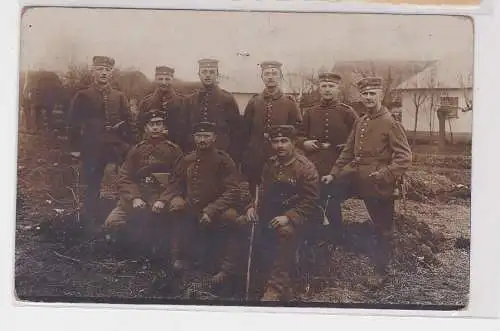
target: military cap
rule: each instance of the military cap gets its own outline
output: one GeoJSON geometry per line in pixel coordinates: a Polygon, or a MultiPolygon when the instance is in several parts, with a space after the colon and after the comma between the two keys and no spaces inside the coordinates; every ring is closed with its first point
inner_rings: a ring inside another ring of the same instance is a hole
{"type": "Polygon", "coordinates": [[[357,86],[359,90],[361,93],[367,90],[374,89],[382,89],[382,79],[378,77],[366,77],[361,79],[357,82],[357,86]]]}
{"type": "Polygon", "coordinates": [[[342,78],[340,75],[332,72],[320,72],[318,76],[320,82],[323,81],[333,82],[338,84],[341,82],[342,78]]]}
{"type": "Polygon", "coordinates": [[[94,66],[108,66],[113,67],[115,63],[115,61],[113,58],[105,56],[94,56],[92,61],[94,66]]]}
{"type": "Polygon", "coordinates": [[[175,70],[174,69],[167,66],[157,66],[155,70],[155,74],[165,74],[173,76],[173,75],[175,72],[175,70]]]}
{"type": "Polygon", "coordinates": [[[200,122],[196,124],[195,124],[192,131],[193,135],[194,133],[205,132],[211,132],[215,133],[216,131],[216,124],[212,122],[200,122]]]}
{"type": "Polygon", "coordinates": [[[275,125],[270,128],[269,135],[270,139],[281,137],[286,137],[291,138],[295,137],[296,131],[295,132],[295,127],[292,125],[275,125]]]}
{"type": "Polygon", "coordinates": [[[153,120],[162,120],[164,121],[166,117],[165,114],[165,112],[159,109],[149,109],[142,117],[142,124],[145,125],[150,121],[153,120]]]}
{"type": "Polygon", "coordinates": [[[282,65],[283,64],[277,61],[263,61],[260,65],[262,70],[266,69],[271,68],[281,69],[282,65]]]}
{"type": "Polygon", "coordinates": [[[199,67],[217,68],[218,66],[219,61],[215,59],[211,59],[205,58],[206,59],[201,59],[198,61],[199,67]]]}

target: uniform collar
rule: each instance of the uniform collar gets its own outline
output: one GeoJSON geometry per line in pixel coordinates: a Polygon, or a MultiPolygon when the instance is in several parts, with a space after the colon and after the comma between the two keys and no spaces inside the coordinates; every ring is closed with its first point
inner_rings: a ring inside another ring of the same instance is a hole
{"type": "Polygon", "coordinates": [[[219,87],[215,84],[210,87],[202,86],[199,91],[199,92],[204,94],[209,93],[213,93],[217,92],[218,88],[219,87]]]}
{"type": "Polygon", "coordinates": [[[99,92],[104,94],[108,94],[111,90],[111,85],[112,84],[108,83],[104,85],[100,85],[96,83],[93,83],[93,88],[99,92]]]}
{"type": "Polygon", "coordinates": [[[213,145],[213,147],[206,150],[196,150],[196,155],[199,157],[203,157],[215,154],[216,149],[213,145]]]}
{"type": "Polygon", "coordinates": [[[279,165],[287,167],[288,166],[295,162],[297,158],[297,156],[296,152],[294,152],[291,158],[287,162],[283,163],[282,164],[277,156],[276,159],[276,165],[280,166],[279,165]]]}
{"type": "Polygon", "coordinates": [[[166,140],[167,139],[167,135],[165,134],[160,134],[156,136],[152,136],[151,134],[147,134],[146,132],[145,136],[145,140],[150,143],[154,145],[155,145],[166,140]]]}
{"type": "Polygon", "coordinates": [[[270,93],[268,89],[266,88],[265,88],[262,93],[264,98],[267,99],[272,98],[270,99],[276,100],[282,97],[283,93],[281,89],[277,89],[274,93],[270,93]]]}
{"type": "Polygon", "coordinates": [[[167,90],[163,91],[158,88],[156,88],[154,92],[154,95],[161,98],[161,97],[165,97],[169,98],[173,96],[174,94],[172,87],[167,90]]]}
{"type": "Polygon", "coordinates": [[[339,101],[329,100],[320,100],[320,104],[319,104],[321,108],[325,108],[328,109],[333,108],[340,104],[340,102],[339,101]]]}
{"type": "Polygon", "coordinates": [[[368,112],[367,111],[366,116],[370,119],[375,119],[383,115],[388,113],[387,107],[383,106],[376,112],[377,113],[371,114],[368,112]]]}

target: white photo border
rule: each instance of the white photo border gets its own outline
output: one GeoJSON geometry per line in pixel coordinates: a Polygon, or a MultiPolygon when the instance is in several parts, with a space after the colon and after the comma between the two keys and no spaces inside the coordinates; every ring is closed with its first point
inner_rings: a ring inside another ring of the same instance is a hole
{"type": "Polygon", "coordinates": [[[474,112],[473,131],[471,238],[471,258],[470,299],[467,309],[452,312],[440,311],[424,311],[333,308],[294,308],[182,306],[118,305],[96,304],[55,304],[16,302],[14,296],[14,263],[15,185],[5,185],[2,192],[4,200],[9,202],[10,209],[3,211],[12,218],[4,218],[3,224],[9,227],[1,233],[6,237],[2,242],[10,244],[7,250],[2,250],[3,254],[9,254],[7,275],[9,284],[8,299],[11,306],[28,311],[36,311],[43,310],[42,315],[53,307],[63,307],[71,310],[84,308],[86,312],[91,310],[120,311],[131,315],[131,311],[160,310],[209,312],[207,311],[238,313],[245,312],[303,314],[331,314],[349,316],[393,316],[460,317],[489,318],[497,317],[499,312],[499,287],[500,272],[497,264],[500,259],[500,248],[497,237],[500,225],[499,213],[495,209],[497,201],[499,178],[495,153],[498,149],[495,143],[495,125],[500,123],[499,112],[495,111],[497,102],[492,97],[499,93],[494,89],[497,81],[492,68],[500,69],[496,61],[500,55],[494,40],[495,32],[500,30],[498,22],[500,12],[497,6],[493,9],[493,1],[484,3],[478,8],[447,7],[400,5],[395,6],[366,4],[339,4],[320,1],[215,1],[142,1],[138,3],[132,0],[99,2],[95,1],[19,1],[15,11],[10,11],[11,15],[16,13],[15,22],[10,21],[9,61],[8,72],[8,87],[2,89],[3,97],[7,101],[5,105],[8,115],[2,120],[4,140],[8,145],[6,159],[10,168],[1,172],[5,179],[4,183],[14,184],[17,180],[16,176],[17,150],[17,102],[19,51],[20,6],[59,6],[176,9],[239,10],[313,12],[357,12],[413,14],[438,14],[469,15],[474,18],[475,28],[474,101],[476,109],[485,109],[474,112]],[[12,44],[12,34],[17,40],[12,44]],[[486,3],[492,7],[486,11],[486,3]],[[14,35],[11,29],[16,29],[14,35]]]}

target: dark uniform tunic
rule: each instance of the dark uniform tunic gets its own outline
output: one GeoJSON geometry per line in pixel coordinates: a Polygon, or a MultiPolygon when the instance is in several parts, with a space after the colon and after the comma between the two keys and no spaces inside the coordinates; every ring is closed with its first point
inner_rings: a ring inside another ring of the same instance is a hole
{"type": "Polygon", "coordinates": [[[204,151],[196,151],[184,156],[177,167],[170,185],[159,198],[167,204],[175,197],[182,197],[187,203],[187,208],[176,217],[176,223],[178,236],[175,255],[183,259],[188,257],[189,243],[204,251],[207,246],[202,243],[208,241],[219,232],[223,232],[225,237],[218,239],[223,241],[226,246],[225,254],[221,269],[229,273],[235,273],[241,270],[244,252],[246,231],[236,224],[235,220],[248,202],[242,199],[245,195],[242,191],[241,178],[234,162],[226,152],[214,148],[204,151]],[[204,212],[212,219],[212,224],[207,227],[203,228],[197,223],[204,212]],[[203,242],[197,241],[197,237],[203,242]]]}
{"type": "Polygon", "coordinates": [[[264,166],[262,176],[262,186],[261,193],[258,198],[257,211],[260,222],[260,239],[257,247],[258,257],[256,265],[257,281],[257,293],[261,290],[259,282],[266,282],[266,292],[274,293],[278,297],[283,297],[291,287],[291,275],[294,265],[297,246],[306,224],[317,211],[319,199],[319,177],[314,165],[304,156],[296,152],[291,160],[283,164],[275,156],[270,158],[264,166]],[[284,215],[290,219],[286,231],[282,232],[268,227],[270,221],[275,217],[284,215]]]}
{"type": "MultiPolygon", "coordinates": [[[[216,86],[211,89],[203,88],[185,100],[188,114],[189,129],[185,132],[190,132],[195,125],[200,122],[212,122],[216,124],[217,132],[216,148],[227,152],[236,163],[239,163],[240,157],[241,129],[242,119],[235,98],[228,92],[216,86]]],[[[190,150],[194,150],[194,142],[190,138],[190,150]]]]}
{"type": "Polygon", "coordinates": [[[268,136],[268,132],[271,127],[275,125],[299,125],[301,121],[301,116],[298,107],[293,99],[285,95],[280,91],[274,94],[270,94],[266,91],[253,97],[249,102],[245,109],[244,116],[244,130],[243,147],[244,153],[242,161],[242,172],[248,179],[250,183],[250,188],[253,193],[255,187],[260,181],[263,166],[267,159],[273,155],[268,136]]]}
{"type": "Polygon", "coordinates": [[[153,244],[156,249],[162,250],[162,257],[167,258],[168,239],[172,240],[172,232],[168,222],[164,222],[165,213],[155,214],[151,211],[153,204],[158,200],[160,195],[165,189],[176,165],[182,157],[182,152],[179,146],[160,136],[161,137],[148,137],[132,148],[129,152],[125,161],[119,171],[118,178],[118,184],[120,199],[117,205],[108,216],[105,222],[106,227],[118,231],[121,235],[126,236],[125,240],[135,242],[141,242],[148,246],[153,244]],[[137,198],[141,199],[147,203],[144,208],[133,209],[133,200],[137,198]],[[121,226],[127,224],[125,228],[121,226]]]}
{"type": "Polygon", "coordinates": [[[142,199],[151,206],[159,197],[164,190],[163,184],[152,174],[157,173],[172,174],[176,165],[180,160],[182,156],[182,152],[179,146],[165,139],[148,138],[144,140],[131,149],[127,156],[126,160],[120,169],[118,179],[118,185],[121,199],[125,206],[130,207],[133,199],[138,198],[142,199]]]}
{"type": "Polygon", "coordinates": [[[303,121],[299,131],[299,146],[303,148],[304,141],[309,140],[317,140],[321,149],[314,151],[304,151],[304,153],[315,165],[320,176],[327,175],[335,162],[341,150],[342,146],[338,146],[345,144],[349,135],[358,116],[351,107],[342,103],[322,102],[321,103],[305,110],[303,117],[303,121]],[[326,142],[329,146],[323,146],[326,142]]]}
{"type": "Polygon", "coordinates": [[[189,136],[188,118],[184,99],[180,96],[176,95],[173,91],[163,91],[156,89],[153,93],[149,94],[143,99],[139,105],[138,126],[140,128],[139,133],[142,134],[142,126],[144,114],[151,109],[157,109],[164,112],[166,121],[165,121],[168,132],[168,136],[169,140],[177,144],[185,151],[188,142],[189,136]]]}
{"type": "Polygon", "coordinates": [[[333,221],[339,224],[343,221],[340,208],[341,202],[350,197],[357,196],[363,199],[373,222],[376,230],[384,242],[376,261],[378,267],[384,268],[387,262],[389,252],[388,243],[392,234],[394,223],[393,219],[394,207],[393,195],[396,181],[411,165],[412,155],[403,126],[393,118],[387,109],[383,108],[374,114],[367,114],[357,120],[353,129],[341,154],[332,168],[330,173],[336,177],[330,188],[331,199],[329,203],[329,214],[336,215],[333,221]],[[380,179],[368,176],[375,171],[380,172],[380,179]]]}
{"type": "Polygon", "coordinates": [[[96,204],[100,191],[100,185],[103,177],[106,164],[110,163],[121,164],[130,144],[133,140],[131,133],[131,115],[127,100],[124,94],[108,86],[100,89],[96,84],[77,93],[72,102],[69,117],[69,139],[71,150],[81,152],[84,180],[87,187],[85,194],[85,205],[88,212],[96,209],[96,204]],[[117,129],[111,128],[123,120],[124,125],[117,129]]]}

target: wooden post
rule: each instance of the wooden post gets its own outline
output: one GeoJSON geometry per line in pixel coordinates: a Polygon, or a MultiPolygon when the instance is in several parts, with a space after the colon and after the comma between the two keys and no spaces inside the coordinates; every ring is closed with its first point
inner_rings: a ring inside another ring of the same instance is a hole
{"type": "Polygon", "coordinates": [[[439,150],[442,151],[446,148],[446,118],[448,113],[448,109],[446,106],[442,106],[437,110],[437,114],[439,122],[439,150]]]}

